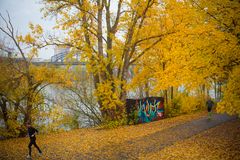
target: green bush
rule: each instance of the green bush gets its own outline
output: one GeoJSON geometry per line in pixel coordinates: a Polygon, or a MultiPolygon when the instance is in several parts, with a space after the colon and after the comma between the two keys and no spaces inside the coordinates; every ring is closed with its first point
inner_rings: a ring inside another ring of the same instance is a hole
{"type": "Polygon", "coordinates": [[[134,112],[130,113],[128,123],[130,125],[139,123],[138,122],[138,112],[136,109],[134,112]]]}
{"type": "Polygon", "coordinates": [[[125,114],[123,115],[117,119],[115,120],[111,120],[105,119],[105,120],[101,125],[100,127],[108,129],[118,128],[116,127],[122,126],[127,124],[127,118],[125,114]]]}

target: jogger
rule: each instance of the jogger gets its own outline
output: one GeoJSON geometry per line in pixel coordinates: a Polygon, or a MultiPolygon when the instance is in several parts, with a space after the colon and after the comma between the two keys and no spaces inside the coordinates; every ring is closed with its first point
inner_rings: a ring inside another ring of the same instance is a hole
{"type": "Polygon", "coordinates": [[[28,134],[30,138],[30,142],[28,146],[29,150],[29,154],[28,157],[31,157],[31,148],[33,144],[37,149],[40,155],[41,153],[42,155],[42,152],[36,143],[36,138],[35,134],[38,133],[38,130],[34,128],[29,124],[27,124],[28,132],[28,134]]]}
{"type": "Polygon", "coordinates": [[[210,121],[212,114],[212,109],[214,105],[214,103],[211,99],[210,97],[209,97],[206,103],[207,108],[208,112],[208,118],[210,121]]]}
{"type": "Polygon", "coordinates": [[[29,150],[29,156],[31,156],[31,146],[33,145],[37,148],[39,153],[41,154],[42,152],[38,146],[37,146],[36,142],[36,138],[30,138],[30,142],[28,146],[29,150]]]}

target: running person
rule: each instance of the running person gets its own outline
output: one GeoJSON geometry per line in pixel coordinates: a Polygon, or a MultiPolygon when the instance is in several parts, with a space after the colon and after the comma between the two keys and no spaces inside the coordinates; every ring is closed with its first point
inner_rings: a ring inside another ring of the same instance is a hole
{"type": "Polygon", "coordinates": [[[207,108],[208,112],[208,118],[210,121],[212,114],[212,109],[214,105],[214,102],[210,99],[212,98],[208,98],[207,102],[206,103],[207,108]]]}
{"type": "Polygon", "coordinates": [[[29,150],[29,155],[26,157],[31,158],[31,146],[33,145],[38,149],[39,155],[42,155],[42,151],[40,149],[37,145],[36,142],[36,138],[35,134],[38,133],[38,130],[34,128],[28,123],[27,125],[28,131],[28,135],[30,138],[30,142],[28,146],[29,150]]]}

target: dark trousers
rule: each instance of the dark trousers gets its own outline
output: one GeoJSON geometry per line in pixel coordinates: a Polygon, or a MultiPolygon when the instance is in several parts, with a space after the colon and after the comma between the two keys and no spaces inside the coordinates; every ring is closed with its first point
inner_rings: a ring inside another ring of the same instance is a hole
{"type": "Polygon", "coordinates": [[[207,112],[211,112],[212,111],[212,107],[208,106],[207,110],[209,111],[207,112]]]}
{"type": "Polygon", "coordinates": [[[30,138],[30,142],[28,146],[29,150],[29,154],[31,157],[31,146],[33,145],[38,149],[39,153],[42,153],[40,149],[37,145],[36,142],[36,138],[34,137],[35,138],[30,138]]]}

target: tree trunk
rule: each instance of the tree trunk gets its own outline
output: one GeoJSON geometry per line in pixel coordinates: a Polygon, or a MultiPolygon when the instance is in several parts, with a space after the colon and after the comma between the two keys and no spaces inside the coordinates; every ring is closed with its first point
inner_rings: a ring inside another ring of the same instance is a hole
{"type": "Polygon", "coordinates": [[[28,108],[26,112],[24,115],[24,124],[30,123],[31,124],[32,123],[31,112],[30,108],[32,107],[28,106],[29,110],[28,108]]]}
{"type": "Polygon", "coordinates": [[[218,97],[220,101],[222,98],[222,94],[221,81],[219,84],[219,97],[218,97]]]}
{"type": "Polygon", "coordinates": [[[8,118],[7,104],[7,100],[3,97],[1,95],[0,104],[1,109],[3,117],[3,118],[5,125],[6,129],[10,128],[9,127],[8,122],[7,124],[8,118]]]}
{"type": "Polygon", "coordinates": [[[32,91],[30,90],[29,89],[29,94],[27,98],[27,104],[25,113],[24,118],[24,124],[30,123],[31,125],[32,123],[32,117],[31,112],[32,114],[33,104],[34,104],[33,101],[32,94],[31,96],[32,91]]]}
{"type": "Polygon", "coordinates": [[[145,85],[145,91],[146,97],[149,97],[149,89],[148,82],[146,82],[145,85]]]}
{"type": "Polygon", "coordinates": [[[173,87],[170,87],[170,95],[172,101],[173,99],[173,87]]]}
{"type": "Polygon", "coordinates": [[[143,87],[141,85],[139,88],[139,96],[140,94],[139,98],[142,99],[144,97],[143,92],[143,87]]]}
{"type": "MultiPolygon", "coordinates": [[[[206,101],[206,97],[207,99],[206,94],[206,88],[204,83],[202,86],[202,96],[204,97],[204,101],[206,101]]],[[[207,94],[208,96],[208,92],[207,90],[207,94]]]]}
{"type": "Polygon", "coordinates": [[[168,105],[168,91],[166,90],[164,90],[164,100],[166,105],[168,105]]]}
{"type": "Polygon", "coordinates": [[[217,83],[218,82],[214,81],[214,90],[215,100],[218,100],[217,91],[217,83]]]}

